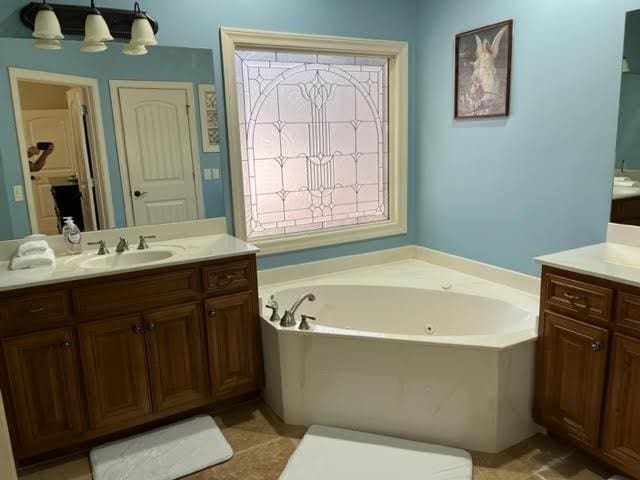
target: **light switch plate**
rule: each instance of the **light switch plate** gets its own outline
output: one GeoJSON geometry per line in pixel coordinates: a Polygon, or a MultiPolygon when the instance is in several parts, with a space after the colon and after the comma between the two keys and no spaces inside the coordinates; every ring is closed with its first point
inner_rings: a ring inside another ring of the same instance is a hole
{"type": "Polygon", "coordinates": [[[211,170],[211,179],[214,180],[220,179],[220,169],[218,168],[214,168],[212,169],[211,170]]]}
{"type": "Polygon", "coordinates": [[[14,185],[13,188],[14,201],[19,202],[25,201],[24,200],[24,193],[22,185],[14,185]]]}
{"type": "Polygon", "coordinates": [[[204,169],[203,170],[203,175],[205,180],[211,180],[212,178],[212,176],[211,169],[206,168],[204,169]]]}

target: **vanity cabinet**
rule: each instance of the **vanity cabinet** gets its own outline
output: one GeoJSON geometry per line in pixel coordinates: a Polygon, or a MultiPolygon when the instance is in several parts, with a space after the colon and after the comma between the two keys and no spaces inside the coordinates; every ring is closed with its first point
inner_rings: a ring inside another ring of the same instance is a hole
{"type": "Polygon", "coordinates": [[[255,324],[242,319],[255,316],[254,307],[256,303],[253,293],[241,293],[207,301],[207,326],[210,362],[212,366],[211,377],[214,398],[221,400],[232,396],[239,392],[251,391],[257,387],[256,381],[260,378],[257,372],[259,362],[259,346],[255,343],[258,337],[255,324]]]}
{"type": "Polygon", "coordinates": [[[612,357],[611,374],[603,436],[603,449],[606,456],[614,459],[618,463],[628,465],[635,465],[635,471],[638,476],[640,461],[640,340],[617,334],[615,334],[612,357]]]}
{"type": "Polygon", "coordinates": [[[256,266],[254,255],[160,269],[153,269],[0,294],[0,339],[4,360],[0,366],[0,388],[4,397],[16,459],[22,464],[78,450],[199,412],[210,412],[257,396],[262,385],[263,371],[260,347],[256,266]]]}
{"type": "Polygon", "coordinates": [[[14,421],[17,427],[19,443],[29,450],[35,450],[52,445],[64,445],[73,442],[84,430],[82,400],[79,375],[76,359],[77,351],[76,344],[71,328],[62,328],[8,339],[2,341],[8,374],[8,391],[12,397],[14,408],[14,421]]]}
{"type": "MultiPolygon", "coordinates": [[[[167,307],[144,313],[145,336],[152,398],[154,410],[159,412],[184,405],[197,405],[206,403],[208,395],[207,361],[205,357],[205,330],[200,304],[189,304],[175,307],[167,307]]],[[[251,324],[251,316],[244,316],[241,322],[251,324]]]]}
{"type": "Polygon", "coordinates": [[[582,448],[632,477],[640,478],[640,327],[640,289],[604,280],[547,267],[543,268],[537,362],[535,416],[537,421],[551,432],[582,448]]]}
{"type": "Polygon", "coordinates": [[[115,424],[120,424],[151,414],[151,407],[145,350],[144,329],[141,315],[130,315],[78,325],[79,336],[82,353],[82,366],[88,402],[91,428],[98,429],[115,424]]]}
{"type": "Polygon", "coordinates": [[[553,426],[554,430],[570,436],[580,443],[590,447],[597,447],[601,411],[605,385],[606,355],[604,351],[606,347],[608,332],[601,328],[588,325],[573,320],[567,317],[544,311],[542,339],[544,345],[542,369],[545,373],[541,388],[541,418],[545,425],[553,426]]]}

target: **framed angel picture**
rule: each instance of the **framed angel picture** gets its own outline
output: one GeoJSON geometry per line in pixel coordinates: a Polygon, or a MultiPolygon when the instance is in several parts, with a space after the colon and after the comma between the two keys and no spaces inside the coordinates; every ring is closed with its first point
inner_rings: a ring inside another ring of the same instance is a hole
{"type": "Polygon", "coordinates": [[[200,109],[202,132],[203,152],[220,152],[219,130],[217,118],[217,98],[215,85],[209,84],[200,84],[198,87],[199,93],[200,109]]]}
{"type": "Polygon", "coordinates": [[[455,35],[455,98],[454,115],[455,119],[502,117],[509,116],[513,19],[455,35]]]}

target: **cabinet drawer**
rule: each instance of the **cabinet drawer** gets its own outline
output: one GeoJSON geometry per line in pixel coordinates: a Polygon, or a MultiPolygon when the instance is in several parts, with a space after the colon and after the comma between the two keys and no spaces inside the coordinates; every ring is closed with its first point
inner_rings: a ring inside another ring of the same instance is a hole
{"type": "Polygon", "coordinates": [[[8,298],[0,315],[0,336],[6,336],[59,326],[67,322],[70,312],[68,295],[66,291],[55,291],[43,293],[36,293],[23,296],[8,298]]]}
{"type": "Polygon", "coordinates": [[[216,293],[220,294],[250,289],[253,277],[252,266],[252,262],[247,260],[232,263],[203,267],[202,272],[204,289],[206,293],[216,293]]]}
{"type": "Polygon", "coordinates": [[[195,268],[157,274],[145,275],[140,277],[93,284],[89,286],[76,288],[73,292],[74,302],[79,314],[85,317],[103,314],[113,315],[123,313],[129,313],[133,311],[192,300],[198,297],[197,271],[195,268]]]}
{"type": "Polygon", "coordinates": [[[572,316],[584,321],[594,321],[598,323],[605,323],[611,321],[613,292],[611,289],[593,285],[553,274],[546,274],[544,278],[543,294],[546,307],[557,312],[572,316]]]}
{"type": "Polygon", "coordinates": [[[637,336],[640,336],[640,296],[624,292],[619,292],[617,299],[617,314],[616,319],[619,328],[629,334],[637,336]]]}

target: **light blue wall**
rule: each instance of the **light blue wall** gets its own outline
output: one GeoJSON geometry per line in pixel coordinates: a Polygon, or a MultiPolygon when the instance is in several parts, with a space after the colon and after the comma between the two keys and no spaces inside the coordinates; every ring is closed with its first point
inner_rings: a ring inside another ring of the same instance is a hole
{"type": "MultiPolygon", "coordinates": [[[[190,1],[156,0],[148,6],[161,22],[160,42],[167,44],[214,49],[216,84],[222,85],[218,32],[220,25],[288,31],[399,39],[411,42],[410,137],[410,233],[399,237],[269,257],[260,261],[266,267],[415,243],[523,272],[536,273],[531,257],[604,240],[609,212],[612,171],[614,164],[625,12],[640,7],[640,0],[379,0],[250,0],[190,1]],[[453,42],[455,33],[509,18],[515,19],[512,89],[512,113],[509,119],[453,122],[453,42]]],[[[0,35],[27,34],[16,19],[21,0],[4,0],[0,8],[0,35]]],[[[105,1],[104,5],[128,7],[129,1],[105,1]]],[[[225,198],[229,205],[229,188],[225,181],[225,198]]],[[[228,164],[223,162],[224,174],[228,178],[228,164]]],[[[226,144],[222,153],[226,160],[226,144]]]]}
{"type": "MultiPolygon", "coordinates": [[[[214,64],[216,85],[222,85],[221,59],[219,44],[219,27],[223,26],[324,34],[403,40],[410,42],[410,94],[413,99],[415,92],[414,72],[417,32],[417,0],[215,0],[186,0],[179,2],[172,0],[154,0],[141,3],[160,21],[159,40],[161,44],[197,48],[214,48],[214,64]]],[[[266,257],[260,260],[260,266],[264,268],[405,245],[413,242],[414,223],[410,221],[409,234],[370,241],[266,257]]],[[[0,7],[0,36],[28,36],[29,32],[19,24],[18,12],[25,0],[2,0],[0,7]]],[[[413,179],[415,171],[414,132],[415,109],[412,104],[410,113],[409,178],[413,179]]],[[[131,8],[132,3],[128,0],[102,0],[98,5],[120,8],[131,8]]],[[[221,151],[224,178],[229,179],[226,143],[221,151]]],[[[414,185],[412,180],[409,186],[409,216],[413,219],[414,205],[414,185]]],[[[229,182],[224,182],[227,217],[231,219],[229,182]]],[[[57,0],[56,3],[82,3],[75,0],[57,0]]],[[[224,105],[220,101],[220,115],[224,114],[224,105]]],[[[221,133],[226,139],[226,131],[223,123],[221,133]]]]}
{"type": "MultiPolygon", "coordinates": [[[[33,48],[30,40],[1,38],[0,43],[0,73],[0,100],[3,104],[0,110],[0,146],[3,160],[1,164],[4,177],[4,190],[9,193],[5,210],[0,210],[0,215],[4,218],[11,217],[11,228],[1,239],[19,238],[30,233],[26,202],[13,202],[11,195],[11,185],[23,184],[23,176],[19,156],[9,81],[8,67],[16,67],[97,78],[99,84],[106,144],[116,223],[117,226],[125,226],[123,194],[115,140],[113,116],[108,82],[113,79],[124,80],[187,81],[197,83],[213,83],[213,62],[211,49],[180,49],[165,47],[151,49],[148,55],[137,57],[123,55],[117,47],[100,54],[90,55],[79,51],[79,42],[66,41],[63,50],[54,52],[33,48]]],[[[221,180],[202,182],[205,198],[205,213],[207,217],[225,216],[223,189],[221,180]]],[[[200,161],[202,168],[220,168],[219,154],[204,153],[200,151],[200,161]]],[[[200,135],[199,113],[196,109],[197,130],[200,135]]],[[[202,141],[198,144],[202,151],[202,141]]]]}
{"type": "Polygon", "coordinates": [[[433,0],[420,3],[417,72],[417,157],[417,241],[425,246],[535,275],[539,270],[531,261],[534,256],[603,241],[609,216],[612,174],[614,164],[625,12],[640,7],[640,0],[433,0]],[[454,39],[456,33],[511,18],[515,21],[514,30],[511,117],[503,120],[456,121],[452,120],[454,39]]]}

